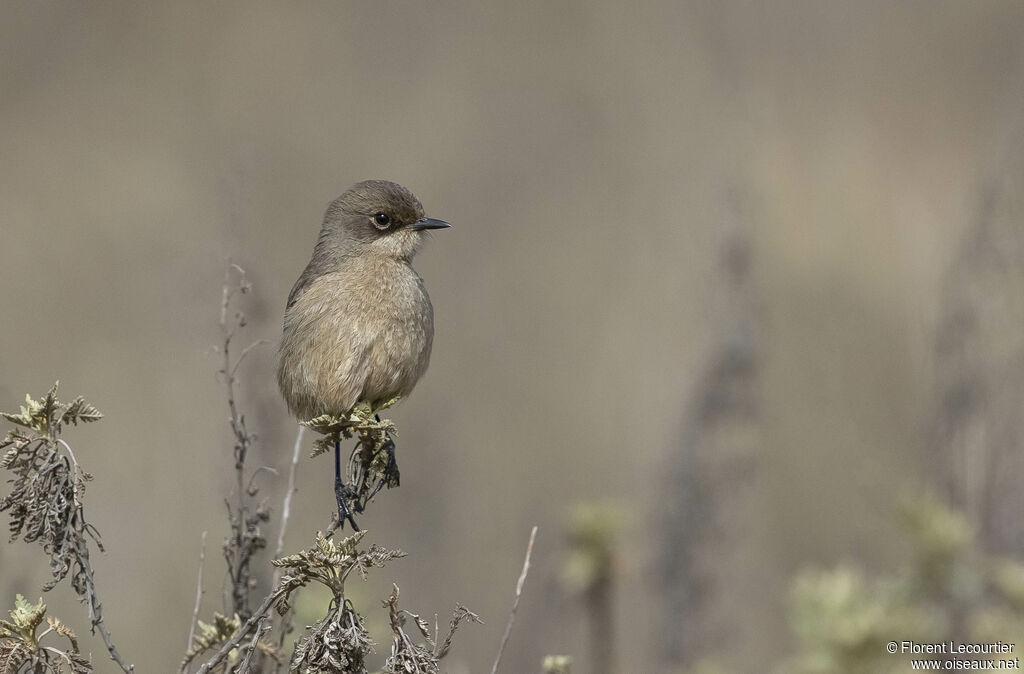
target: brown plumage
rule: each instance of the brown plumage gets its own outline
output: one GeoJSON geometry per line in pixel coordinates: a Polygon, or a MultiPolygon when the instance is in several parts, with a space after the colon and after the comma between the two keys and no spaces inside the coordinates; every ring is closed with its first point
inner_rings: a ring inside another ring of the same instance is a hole
{"type": "Polygon", "coordinates": [[[424,241],[426,230],[450,226],[445,222],[426,218],[420,201],[404,187],[388,181],[364,181],[353,186],[329,205],[312,258],[290,292],[284,318],[284,333],[279,353],[278,383],[290,410],[302,421],[327,413],[344,416],[360,401],[375,407],[393,398],[408,396],[429,365],[433,334],[433,309],[421,278],[411,266],[411,260],[424,241]]]}

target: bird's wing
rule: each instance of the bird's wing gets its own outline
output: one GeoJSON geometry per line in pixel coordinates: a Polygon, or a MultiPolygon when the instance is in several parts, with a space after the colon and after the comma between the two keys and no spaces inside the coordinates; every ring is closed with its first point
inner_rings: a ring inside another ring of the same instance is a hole
{"type": "Polygon", "coordinates": [[[317,273],[308,265],[293,286],[289,294],[286,306],[286,311],[291,308],[302,294],[316,277],[317,273]]]}
{"type": "Polygon", "coordinates": [[[330,232],[326,229],[321,229],[312,257],[300,276],[293,286],[289,294],[286,307],[286,311],[291,308],[298,299],[308,288],[313,281],[332,270],[334,266],[326,252],[328,248],[324,243],[330,239],[330,232]]]}

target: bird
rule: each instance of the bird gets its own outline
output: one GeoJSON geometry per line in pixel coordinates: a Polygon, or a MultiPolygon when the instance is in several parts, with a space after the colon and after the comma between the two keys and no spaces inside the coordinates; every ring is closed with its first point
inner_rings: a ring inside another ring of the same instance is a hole
{"type": "MultiPolygon", "coordinates": [[[[407,398],[427,369],[432,349],[434,328],[433,308],[423,280],[412,266],[412,259],[424,244],[428,231],[451,227],[447,221],[426,217],[422,203],[404,186],[385,180],[367,180],[353,185],[328,205],[312,256],[288,295],[284,316],[283,334],[278,354],[277,383],[290,412],[303,422],[325,414],[345,418],[357,404],[367,404],[372,412],[394,400],[407,398]]],[[[340,441],[335,443],[335,485],[339,525],[346,519],[358,530],[347,503],[348,497],[340,475],[340,441]]],[[[389,437],[389,466],[394,463],[394,446],[389,437]]]]}

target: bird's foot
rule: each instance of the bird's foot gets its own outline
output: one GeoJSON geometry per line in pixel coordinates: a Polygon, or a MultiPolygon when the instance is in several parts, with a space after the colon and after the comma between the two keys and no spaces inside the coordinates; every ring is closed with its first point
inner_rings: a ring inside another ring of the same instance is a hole
{"type": "MultiPolygon", "coordinates": [[[[338,519],[339,527],[343,527],[345,521],[348,521],[354,531],[358,532],[360,529],[354,519],[353,513],[349,505],[349,501],[354,499],[352,492],[340,479],[336,479],[334,487],[338,512],[338,519]]],[[[358,501],[355,502],[358,510],[358,501]]]]}

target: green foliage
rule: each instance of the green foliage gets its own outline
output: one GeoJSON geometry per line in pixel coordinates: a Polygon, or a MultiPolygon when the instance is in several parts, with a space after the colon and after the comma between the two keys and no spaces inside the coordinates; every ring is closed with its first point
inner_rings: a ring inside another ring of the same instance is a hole
{"type": "Polygon", "coordinates": [[[20,407],[20,413],[0,412],[0,417],[18,425],[28,428],[40,434],[55,437],[59,434],[64,423],[87,423],[100,420],[103,416],[95,407],[88,403],[80,396],[70,403],[63,404],[55,397],[60,382],[56,382],[40,402],[35,400],[26,393],[26,404],[20,407]]]}
{"type": "Polygon", "coordinates": [[[237,614],[229,618],[215,611],[212,623],[207,623],[201,620],[197,621],[198,633],[194,635],[192,646],[187,652],[181,664],[182,669],[186,668],[197,656],[210,649],[216,648],[230,639],[241,626],[242,622],[237,614]]]}
{"type": "Polygon", "coordinates": [[[802,651],[787,671],[810,674],[865,674],[905,670],[907,664],[884,652],[883,645],[895,638],[920,640],[939,629],[932,613],[916,602],[905,586],[897,581],[868,579],[858,568],[840,567],[831,571],[809,571],[798,576],[792,588],[791,622],[802,651]]]}
{"type": "Polygon", "coordinates": [[[388,419],[376,420],[374,416],[377,410],[384,409],[398,400],[396,399],[374,410],[368,403],[359,403],[347,415],[341,416],[325,414],[301,423],[323,436],[315,441],[312,457],[318,456],[333,449],[336,441],[342,438],[348,439],[356,435],[368,446],[379,450],[397,431],[395,424],[388,419]]]}
{"type": "Polygon", "coordinates": [[[24,640],[36,643],[35,631],[42,622],[46,611],[46,607],[41,598],[37,604],[30,604],[20,593],[15,600],[15,608],[9,612],[11,619],[10,623],[0,620],[0,627],[3,631],[0,636],[18,636],[24,640]]]}
{"type": "MultiPolygon", "coordinates": [[[[292,593],[313,581],[326,588],[331,596],[327,614],[321,619],[308,627],[296,642],[288,672],[300,674],[366,674],[367,658],[373,651],[373,644],[362,617],[345,596],[345,582],[354,570],[364,579],[368,569],[382,566],[405,553],[372,545],[367,549],[358,548],[367,532],[357,532],[339,542],[318,532],[311,548],[272,561],[274,565],[287,570],[264,606],[274,605],[280,615],[290,610],[292,593]]],[[[447,637],[441,642],[420,616],[398,608],[398,589],[396,585],[385,603],[394,636],[392,651],[382,671],[387,674],[437,674],[439,661],[449,653],[455,631],[463,620],[480,621],[477,615],[458,605],[450,622],[447,637]],[[407,619],[412,619],[424,639],[425,643],[414,643],[404,629],[407,619]]],[[[236,645],[246,630],[244,625],[241,630],[235,630],[231,639],[236,645]]]]}
{"type": "MultiPolygon", "coordinates": [[[[199,620],[195,623],[199,632],[194,635],[192,647],[188,650],[180,666],[179,671],[185,671],[195,658],[203,653],[221,646],[234,636],[242,626],[242,621],[237,614],[230,618],[218,612],[214,612],[212,624],[199,620]]],[[[243,656],[240,648],[233,648],[223,662],[210,671],[216,672],[225,672],[235,667],[243,656]]],[[[280,656],[272,645],[263,640],[257,640],[255,648],[275,660],[279,660],[280,656]]]]}
{"type": "Polygon", "coordinates": [[[366,532],[357,532],[338,543],[318,532],[311,548],[273,561],[274,565],[289,570],[282,576],[279,586],[281,597],[277,603],[277,612],[282,613],[290,609],[290,594],[313,580],[328,589],[332,596],[330,607],[324,618],[308,628],[296,643],[289,668],[290,672],[312,673],[329,672],[365,672],[365,660],[374,648],[362,618],[344,597],[345,581],[354,570],[365,578],[367,569],[384,566],[390,560],[404,556],[403,552],[389,550],[373,545],[367,551],[357,548],[366,532]]]}
{"type": "Polygon", "coordinates": [[[1005,560],[996,560],[990,565],[989,576],[992,584],[1007,601],[1014,611],[1024,614],[1024,566],[1016,562],[1005,560]]]}
{"type": "Polygon", "coordinates": [[[546,655],[542,664],[542,670],[544,674],[571,674],[572,660],[571,656],[561,655],[546,655]]]}
{"type": "Polygon", "coordinates": [[[994,604],[977,607],[968,617],[968,626],[972,635],[976,640],[984,642],[990,641],[1007,640],[1007,635],[1024,635],[1024,566],[1016,561],[1005,559],[988,559],[984,573],[985,586],[982,591],[998,599],[994,604]]]}
{"type": "Polygon", "coordinates": [[[224,671],[249,672],[248,664],[234,665],[243,656],[238,644],[252,632],[252,645],[276,660],[280,657],[274,648],[259,638],[270,608],[274,607],[281,616],[291,610],[292,594],[313,581],[329,590],[331,599],[327,613],[322,619],[307,628],[295,645],[288,671],[304,674],[336,673],[343,674],[366,672],[365,659],[372,651],[372,642],[360,616],[344,596],[345,582],[354,570],[364,577],[368,568],[384,566],[387,562],[405,554],[374,545],[364,551],[357,546],[366,533],[360,531],[338,543],[318,532],[311,548],[272,561],[274,565],[285,570],[273,591],[250,619],[243,624],[237,617],[231,620],[217,614],[212,625],[200,623],[201,633],[179,669],[184,673],[193,659],[201,652],[219,647],[217,653],[198,671],[205,672],[219,672],[224,671]]]}
{"type": "Polygon", "coordinates": [[[906,579],[918,593],[933,600],[940,600],[959,597],[968,599],[980,589],[982,566],[973,556],[973,534],[963,515],[947,507],[930,495],[907,503],[901,510],[901,523],[910,536],[912,555],[906,579]]]}
{"type": "Polygon", "coordinates": [[[911,546],[910,562],[898,573],[871,577],[855,566],[842,566],[830,571],[807,571],[797,576],[791,590],[790,621],[800,649],[781,671],[799,674],[869,674],[907,671],[906,659],[886,653],[884,645],[892,640],[912,640],[928,644],[951,640],[1012,641],[1014,635],[1024,634],[1024,567],[1015,562],[984,555],[976,549],[973,535],[963,516],[932,497],[925,497],[908,504],[900,515],[911,546]],[[968,634],[952,633],[958,624],[966,626],[968,634]]]}
{"type": "Polygon", "coordinates": [[[564,584],[573,591],[585,592],[610,580],[614,572],[616,540],[625,523],[625,517],[621,507],[610,503],[582,503],[574,507],[570,512],[566,526],[566,537],[569,549],[561,573],[564,584]]]}
{"type": "Polygon", "coordinates": [[[9,612],[11,621],[0,620],[0,672],[30,672],[59,674],[67,670],[74,674],[92,674],[93,670],[89,660],[80,654],[76,635],[58,619],[46,616],[46,607],[42,600],[35,604],[28,602],[21,594],[16,596],[14,609],[9,612]],[[39,640],[51,633],[64,637],[70,643],[67,651],[41,644],[39,640]],[[45,619],[49,628],[40,635],[36,632],[45,619]]]}
{"type": "MultiPolygon", "coordinates": [[[[365,551],[359,550],[357,546],[367,532],[359,531],[337,543],[331,538],[326,538],[321,532],[317,532],[313,547],[293,555],[286,556],[272,561],[273,566],[290,569],[290,573],[282,577],[282,584],[300,587],[313,579],[330,589],[336,599],[343,597],[345,580],[354,569],[365,579],[367,568],[382,567],[391,560],[405,556],[403,552],[396,550],[388,550],[375,544],[365,551]]],[[[288,608],[285,599],[278,606],[288,608]]]]}

